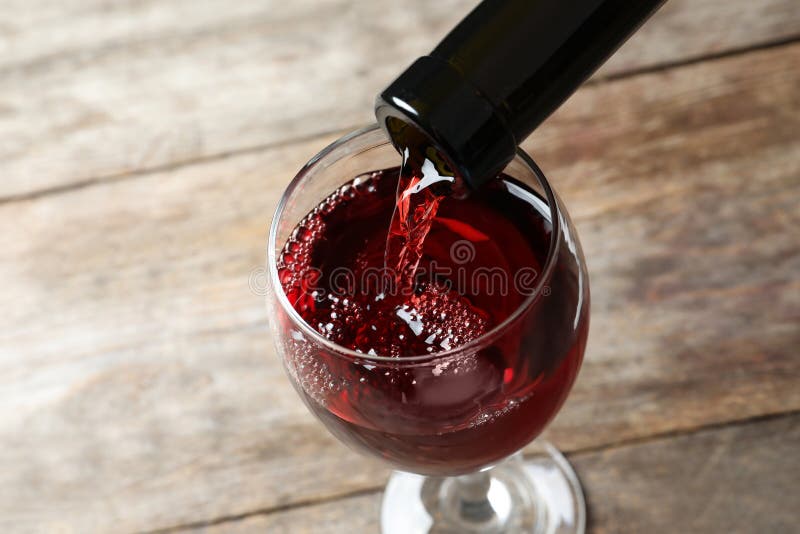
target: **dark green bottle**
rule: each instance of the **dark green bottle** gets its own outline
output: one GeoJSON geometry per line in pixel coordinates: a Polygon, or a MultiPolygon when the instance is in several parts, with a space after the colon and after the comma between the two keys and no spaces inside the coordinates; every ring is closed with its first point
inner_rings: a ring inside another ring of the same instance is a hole
{"type": "Polygon", "coordinates": [[[414,144],[410,137],[421,137],[438,150],[470,189],[474,189],[495,176],[513,158],[517,145],[556,109],[662,4],[663,0],[484,0],[444,38],[431,53],[418,59],[379,95],[376,101],[376,118],[399,148],[414,144]]]}

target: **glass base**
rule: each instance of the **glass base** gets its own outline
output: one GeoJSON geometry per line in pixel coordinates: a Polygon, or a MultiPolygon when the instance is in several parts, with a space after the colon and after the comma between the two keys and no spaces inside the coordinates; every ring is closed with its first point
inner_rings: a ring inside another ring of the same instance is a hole
{"type": "Polygon", "coordinates": [[[386,488],[382,502],[381,521],[383,534],[464,534],[469,533],[492,534],[532,533],[541,534],[584,534],[586,519],[585,501],[577,475],[562,454],[547,441],[537,440],[531,453],[524,458],[518,453],[495,467],[478,473],[453,478],[427,477],[401,472],[393,473],[386,488]]]}

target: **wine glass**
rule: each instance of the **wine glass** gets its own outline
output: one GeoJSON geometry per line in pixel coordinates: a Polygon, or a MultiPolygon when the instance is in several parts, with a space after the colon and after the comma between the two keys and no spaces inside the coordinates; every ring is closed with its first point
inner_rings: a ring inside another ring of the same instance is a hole
{"type": "Polygon", "coordinates": [[[344,136],[308,161],[287,188],[274,215],[269,235],[267,300],[272,336],[289,378],[308,408],[337,438],[352,448],[379,457],[396,468],[384,492],[381,521],[384,534],[442,533],[583,532],[585,527],[585,505],[579,480],[568,462],[553,446],[541,440],[530,445],[559,410],[571,388],[582,361],[589,324],[589,287],[584,259],[576,232],[561,202],[533,160],[521,150],[503,172],[527,188],[550,228],[546,257],[522,304],[503,322],[467,344],[437,353],[401,358],[360,353],[335,344],[308,325],[291,305],[280,283],[275,259],[298,223],[328,195],[356,176],[377,169],[397,167],[399,156],[377,124],[344,136]]]}

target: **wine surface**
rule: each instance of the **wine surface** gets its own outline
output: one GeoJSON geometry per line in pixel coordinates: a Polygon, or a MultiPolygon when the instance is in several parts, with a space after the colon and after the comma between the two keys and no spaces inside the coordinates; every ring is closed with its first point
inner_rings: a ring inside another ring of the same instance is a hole
{"type": "Polygon", "coordinates": [[[405,174],[406,168],[385,170],[358,177],[328,197],[302,221],[287,242],[278,260],[280,279],[291,303],[307,323],[332,342],[366,354],[394,356],[424,355],[454,348],[473,340],[507,318],[529,294],[548,252],[550,222],[530,204],[539,200],[517,184],[499,179],[468,199],[456,200],[434,192],[433,182],[444,179],[426,164],[421,175],[405,174]],[[395,186],[399,182],[396,206],[395,186]]]}

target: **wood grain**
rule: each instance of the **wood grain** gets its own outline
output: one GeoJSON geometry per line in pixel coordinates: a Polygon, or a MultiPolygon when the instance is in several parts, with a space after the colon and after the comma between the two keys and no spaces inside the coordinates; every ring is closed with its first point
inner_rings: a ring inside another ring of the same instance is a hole
{"type": "MultiPolygon", "coordinates": [[[[248,286],[262,263],[267,224],[282,189],[301,164],[332,136],[0,206],[0,222],[6,241],[0,251],[0,303],[4,316],[0,331],[0,530],[129,531],[158,529],[339,496],[383,484],[387,470],[342,448],[308,415],[280,369],[266,330],[262,298],[248,286]]],[[[762,51],[583,88],[530,142],[573,213],[586,248],[593,286],[593,320],[586,363],[574,392],[549,433],[562,448],[574,450],[800,408],[799,253],[795,230],[800,222],[800,118],[798,100],[800,44],[762,51]]]]}
{"type": "MultiPolygon", "coordinates": [[[[638,532],[657,533],[691,532],[696,534],[724,532],[728,533],[793,532],[797,527],[795,486],[800,474],[800,416],[794,415],[769,421],[739,425],[618,448],[598,453],[574,455],[571,459],[582,480],[586,492],[589,516],[588,532],[596,534],[638,532]]],[[[193,532],[241,534],[266,532],[277,534],[379,532],[381,492],[265,515],[260,515],[203,528],[187,529],[193,532]]]]}
{"type": "Polygon", "coordinates": [[[756,415],[755,406],[775,413],[800,400],[800,370],[796,366],[800,344],[800,254],[793,225],[800,224],[800,144],[800,93],[791,71],[800,67],[799,49],[795,45],[772,53],[753,53],[743,57],[621,81],[582,93],[525,144],[564,194],[581,233],[592,281],[593,305],[589,352],[592,366],[553,429],[554,439],[584,447],[588,421],[627,437],[643,425],[653,432],[669,431],[679,417],[680,425],[695,426],[725,414],[756,415]],[[620,383],[632,377],[631,388],[618,389],[620,383]],[[735,74],[728,69],[735,65],[743,71],[735,74]]]}
{"type": "MultiPolygon", "coordinates": [[[[0,185],[0,198],[22,196],[131,173],[307,137],[372,121],[373,96],[415,57],[425,53],[477,2],[473,0],[413,1],[408,2],[327,0],[240,2],[180,0],[135,2],[98,0],[12,0],[5,12],[15,14],[0,23],[0,185]]],[[[683,61],[800,36],[800,13],[794,0],[703,0],[671,0],[602,70],[600,76],[683,61]]]]}

